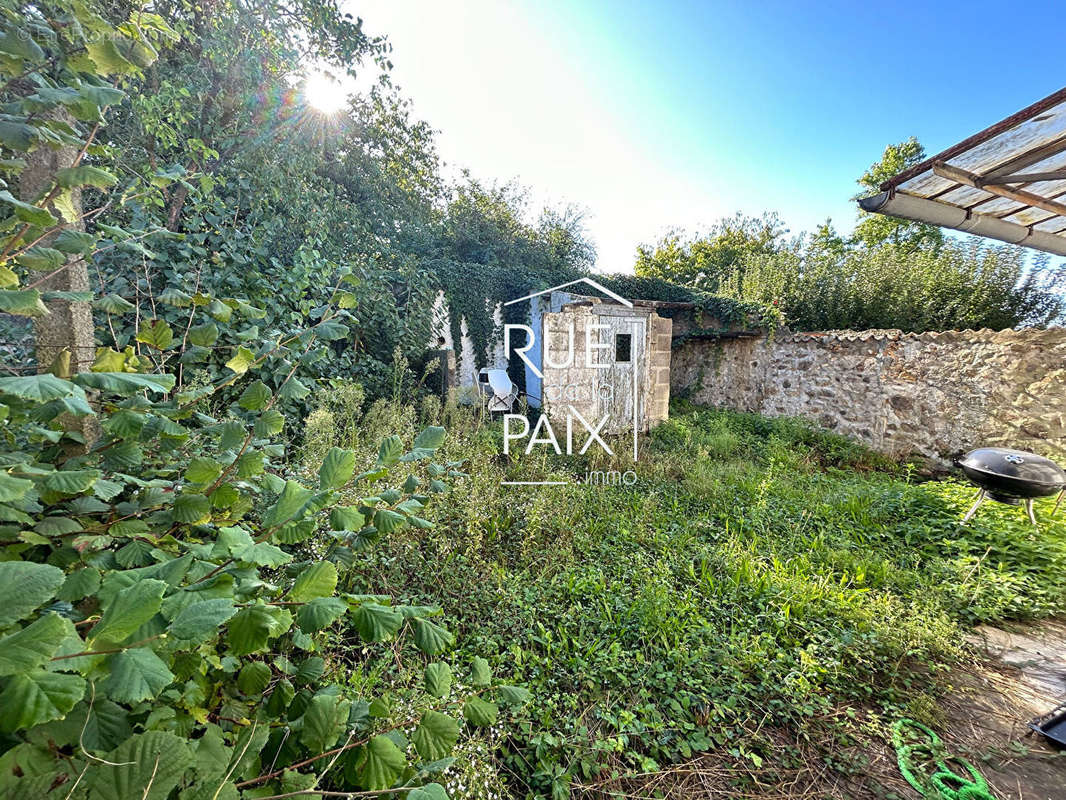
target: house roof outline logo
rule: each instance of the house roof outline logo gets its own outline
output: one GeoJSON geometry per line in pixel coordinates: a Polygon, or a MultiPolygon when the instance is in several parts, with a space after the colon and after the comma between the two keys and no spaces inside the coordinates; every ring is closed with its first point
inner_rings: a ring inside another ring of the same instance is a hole
{"type": "Polygon", "coordinates": [[[629,308],[633,308],[633,303],[621,296],[589,278],[583,277],[569,282],[542,290],[520,298],[505,302],[503,305],[506,306],[526,301],[541,295],[549,294],[558,290],[581,283],[587,284],[621,304],[629,308]]]}

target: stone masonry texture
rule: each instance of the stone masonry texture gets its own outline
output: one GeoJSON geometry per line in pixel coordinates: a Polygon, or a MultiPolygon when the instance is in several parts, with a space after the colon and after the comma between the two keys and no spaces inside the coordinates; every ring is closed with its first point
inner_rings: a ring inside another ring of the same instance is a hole
{"type": "Polygon", "coordinates": [[[1066,328],[1046,329],[956,331],[909,334],[897,330],[833,331],[810,333],[779,331],[773,337],[686,340],[673,351],[671,378],[672,392],[700,404],[758,413],[768,416],[797,416],[856,439],[891,456],[921,455],[942,466],[954,456],[980,446],[995,445],[1039,452],[1066,465],[1066,328]]]}

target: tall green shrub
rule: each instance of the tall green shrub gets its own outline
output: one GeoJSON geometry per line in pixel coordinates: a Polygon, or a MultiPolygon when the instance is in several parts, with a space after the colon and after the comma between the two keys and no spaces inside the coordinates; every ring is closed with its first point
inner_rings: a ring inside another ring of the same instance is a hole
{"type": "MultiPolygon", "coordinates": [[[[446,797],[434,777],[447,767],[463,719],[472,727],[494,724],[501,704],[521,704],[525,691],[496,684],[485,661],[475,658],[455,682],[451,666],[439,659],[453,642],[435,607],[405,605],[386,595],[354,591],[353,572],[362,552],[397,529],[430,527],[420,510],[460,475],[458,464],[433,461],[446,432],[429,426],[407,446],[399,436],[386,436],[367,470],[352,450],[330,447],[311,481],[296,479],[286,464],[285,433],[292,428],[281,408],[311,392],[294,375],[329,342],[348,337],[358,311],[359,274],[338,266],[304,325],[261,331],[256,324],[267,312],[244,298],[171,283],[157,291],[135,281],[133,303],[113,292],[96,297],[95,306],[115,340],[96,350],[90,371],[76,371],[61,357],[47,373],[0,378],[0,796],[78,800],[266,798],[323,790],[404,791],[421,800],[446,797]],[[360,665],[340,663],[324,644],[342,623],[370,646],[388,642],[397,658],[425,665],[423,686],[401,707],[354,690],[345,674],[360,665]],[[218,366],[184,382],[173,373],[206,357],[218,366]]],[[[80,161],[49,176],[41,197],[25,201],[0,191],[8,216],[0,231],[0,308],[16,315],[46,314],[47,299],[89,301],[93,293],[53,299],[36,288],[39,278],[65,268],[69,257],[94,259],[118,248],[155,260],[145,240],[186,239],[147,220],[142,208],[188,182],[181,171],[129,169],[110,145],[97,144],[104,109],[124,96],[107,77],[138,74],[155,56],[153,43],[174,33],[163,18],[137,11],[115,27],[88,4],[63,2],[3,7],[0,69],[8,78],[0,136],[5,156],[55,144],[78,144],[80,161]],[[72,229],[71,191],[92,189],[101,206],[128,209],[128,225],[96,224],[87,232],[72,229]],[[65,108],[72,122],[41,112],[65,108]]],[[[25,162],[4,158],[6,180],[16,183],[25,162]]]]}

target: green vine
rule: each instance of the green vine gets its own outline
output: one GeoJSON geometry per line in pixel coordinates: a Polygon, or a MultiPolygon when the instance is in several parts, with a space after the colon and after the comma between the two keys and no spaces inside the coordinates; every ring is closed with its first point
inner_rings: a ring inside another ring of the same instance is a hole
{"type": "MultiPolygon", "coordinates": [[[[715,320],[716,325],[697,328],[675,339],[675,346],[695,336],[720,335],[742,331],[761,331],[771,335],[781,323],[781,315],[776,307],[711,295],[660,279],[623,275],[594,274],[569,267],[548,269],[532,274],[500,264],[455,263],[440,259],[432,262],[432,268],[439,280],[445,295],[452,338],[458,348],[461,337],[461,320],[466,319],[468,336],[473,344],[477,368],[485,366],[487,355],[501,334],[493,314],[496,305],[526,294],[583,277],[592,277],[600,284],[628,299],[686,303],[694,303],[698,321],[715,320]]],[[[504,308],[504,323],[524,323],[528,321],[528,306],[504,308]]],[[[679,309],[659,309],[658,314],[667,317],[677,317],[679,309]]]]}

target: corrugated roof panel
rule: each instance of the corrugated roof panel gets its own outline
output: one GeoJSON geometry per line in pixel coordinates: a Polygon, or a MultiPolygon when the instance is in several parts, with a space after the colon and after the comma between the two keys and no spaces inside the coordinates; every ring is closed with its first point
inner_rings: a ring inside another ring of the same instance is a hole
{"type": "Polygon", "coordinates": [[[957,205],[961,207],[969,207],[979,202],[987,200],[994,197],[983,190],[971,187],[956,185],[956,188],[936,198],[937,201],[957,205]]]}
{"type": "Polygon", "coordinates": [[[1026,191],[1034,193],[1046,198],[1051,198],[1053,199],[1066,192],[1066,179],[1041,181],[1028,184],[1022,186],[1026,191]]]}
{"type": "Polygon", "coordinates": [[[1049,156],[1049,157],[1042,160],[1031,164],[1018,172],[1033,173],[1047,172],[1066,168],[1066,151],[1049,156]]]}
{"type": "Polygon", "coordinates": [[[1026,226],[1033,225],[1054,218],[1058,218],[1058,215],[1052,212],[1034,208],[1029,208],[1003,218],[1007,221],[1026,226]]]}
{"type": "Polygon", "coordinates": [[[974,208],[975,211],[985,214],[997,216],[1024,208],[1026,204],[1013,200],[992,195],[988,195],[990,201],[982,203],[974,208]]]}
{"type": "Polygon", "coordinates": [[[1056,216],[1042,222],[1038,223],[1033,227],[1036,230],[1052,233],[1057,233],[1066,228],[1066,219],[1056,216]]]}
{"type": "Polygon", "coordinates": [[[971,172],[983,175],[1012,160],[1020,154],[1033,151],[1050,143],[1066,137],[1066,106],[1061,105],[1053,109],[1003,132],[951,159],[950,163],[971,172]]]}
{"type": "Polygon", "coordinates": [[[930,197],[958,185],[954,182],[940,177],[928,172],[920,175],[900,185],[900,190],[921,197],[930,197]]]}

